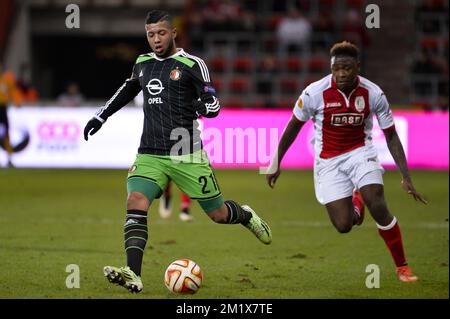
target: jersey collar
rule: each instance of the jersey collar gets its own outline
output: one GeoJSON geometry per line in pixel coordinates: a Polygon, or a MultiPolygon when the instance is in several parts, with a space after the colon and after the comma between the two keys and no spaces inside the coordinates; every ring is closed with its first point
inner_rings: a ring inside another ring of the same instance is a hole
{"type": "Polygon", "coordinates": [[[179,56],[183,54],[184,54],[184,49],[182,48],[177,48],[177,52],[170,56],[165,58],[161,58],[157,57],[157,55],[153,53],[154,56],[156,60],[161,61],[162,61],[179,56]]]}

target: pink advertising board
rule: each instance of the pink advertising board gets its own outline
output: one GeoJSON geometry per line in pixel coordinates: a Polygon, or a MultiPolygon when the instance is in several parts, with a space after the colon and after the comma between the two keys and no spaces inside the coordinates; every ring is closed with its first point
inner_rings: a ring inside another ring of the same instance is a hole
{"type": "MultiPolygon", "coordinates": [[[[129,168],[133,163],[142,131],[143,113],[141,108],[135,107],[125,108],[109,119],[100,134],[95,134],[87,144],[82,135],[84,126],[98,108],[88,107],[66,108],[51,107],[23,107],[9,109],[11,142],[15,146],[24,144],[13,156],[14,164],[18,167],[129,168]]],[[[219,168],[244,168],[255,169],[267,167],[274,153],[285,126],[293,114],[288,110],[232,110],[222,109],[217,118],[199,120],[205,149],[208,153],[213,166],[219,168]]],[[[436,112],[394,112],[396,129],[403,144],[410,168],[447,170],[449,161],[449,136],[448,113],[436,112]]],[[[312,168],[314,155],[311,141],[313,136],[313,123],[309,121],[304,127],[281,163],[284,168],[312,168]]],[[[383,133],[374,119],[373,141],[381,162],[385,168],[394,168],[395,164],[387,148],[383,133]]],[[[0,166],[6,165],[6,153],[0,147],[0,166]]]]}
{"type": "MultiPolygon", "coordinates": [[[[219,168],[254,168],[267,166],[281,136],[284,128],[293,113],[289,110],[228,110],[224,109],[217,118],[202,120],[202,136],[205,149],[208,153],[213,166],[219,168]]],[[[429,112],[404,111],[393,113],[397,131],[404,146],[409,166],[418,169],[448,169],[449,157],[449,124],[448,112],[429,112]]],[[[312,168],[314,155],[312,142],[313,130],[312,122],[310,120],[304,127],[283,160],[282,167],[287,168],[312,168]]],[[[394,168],[395,164],[387,148],[384,136],[375,118],[374,123],[373,140],[378,152],[380,160],[385,168],[394,168]]]]}

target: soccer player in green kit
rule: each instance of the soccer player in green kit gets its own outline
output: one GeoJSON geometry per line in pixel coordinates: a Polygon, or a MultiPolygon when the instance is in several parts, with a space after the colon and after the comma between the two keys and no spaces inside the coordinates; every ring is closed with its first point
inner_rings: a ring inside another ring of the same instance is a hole
{"type": "Polygon", "coordinates": [[[204,211],[214,222],[224,224],[242,224],[252,232],[263,244],[270,244],[272,240],[270,227],[247,205],[242,206],[231,200],[224,200],[207,156],[202,147],[197,119],[201,116],[208,118],[217,116],[220,110],[220,104],[213,88],[207,67],[202,59],[187,53],[175,45],[176,30],[173,26],[171,17],[167,12],[154,10],[148,13],[145,24],[146,36],[153,53],[140,55],[137,59],[131,75],[106,104],[95,115],[87,124],[84,131],[85,139],[97,132],[108,118],[134,98],[142,89],[144,94],[144,122],[140,145],[136,159],[128,174],[127,183],[128,196],[126,221],[124,227],[125,247],[127,262],[125,267],[104,266],[104,274],[110,282],[118,284],[135,293],[142,291],[141,269],[144,250],[148,238],[147,219],[147,212],[153,200],[161,195],[170,179],[192,199],[196,199],[204,211]]]}

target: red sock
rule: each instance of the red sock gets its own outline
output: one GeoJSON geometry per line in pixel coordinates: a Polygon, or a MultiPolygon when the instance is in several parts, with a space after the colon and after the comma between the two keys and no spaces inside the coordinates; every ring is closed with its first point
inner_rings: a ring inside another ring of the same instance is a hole
{"type": "Polygon", "coordinates": [[[357,210],[357,214],[359,215],[359,213],[363,208],[364,204],[360,201],[358,197],[353,197],[352,202],[354,206],[355,210],[357,210]]]}
{"type": "Polygon", "coordinates": [[[378,231],[380,235],[384,240],[392,256],[397,267],[401,266],[406,265],[406,260],[403,246],[401,233],[400,228],[395,217],[394,217],[393,221],[387,226],[382,226],[378,225],[378,231]]]}
{"type": "Polygon", "coordinates": [[[358,196],[353,196],[352,201],[354,208],[354,218],[353,223],[354,225],[357,224],[361,216],[361,213],[364,208],[364,204],[363,203],[358,196]]]}
{"type": "Polygon", "coordinates": [[[182,192],[181,193],[181,205],[182,209],[188,209],[191,203],[191,200],[189,196],[182,192]]]}

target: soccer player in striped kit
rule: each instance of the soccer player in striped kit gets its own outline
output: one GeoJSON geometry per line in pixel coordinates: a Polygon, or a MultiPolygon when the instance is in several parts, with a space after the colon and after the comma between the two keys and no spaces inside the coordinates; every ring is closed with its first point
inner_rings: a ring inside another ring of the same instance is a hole
{"type": "Polygon", "coordinates": [[[280,164],[285,154],[308,119],[313,120],[315,131],[314,141],[315,151],[314,174],[315,193],[318,201],[325,206],[332,223],[340,233],[348,233],[354,225],[360,225],[364,217],[364,206],[367,206],[378,227],[378,232],[385,242],[394,260],[398,279],[404,282],[413,282],[419,280],[407,264],[399,225],[395,216],[390,213],[385,200],[382,175],[384,171],[378,160],[377,153],[372,143],[371,132],[373,125],[373,114],[377,117],[380,127],[384,133],[389,150],[402,175],[402,188],[417,201],[427,204],[423,196],[415,189],[409,172],[403,147],[397,134],[391,110],[385,95],[377,85],[358,74],[360,68],[358,47],[345,41],[333,46],[330,52],[331,58],[331,74],[305,88],[295,104],[292,117],[287,125],[279,144],[276,156],[272,163],[273,171],[266,176],[269,186],[273,188],[280,174],[280,164]]]}
{"type": "Polygon", "coordinates": [[[242,206],[232,200],[224,200],[219,186],[206,153],[203,149],[197,119],[201,116],[208,118],[215,117],[219,114],[220,104],[212,84],[207,67],[203,60],[175,46],[176,30],[173,26],[171,17],[167,12],[155,10],[148,13],[145,24],[145,28],[148,42],[153,52],[141,55],[137,59],[131,75],[106,104],[95,115],[87,124],[84,131],[85,140],[99,130],[109,117],[126,105],[142,90],[144,98],[144,119],[142,136],[136,159],[129,171],[127,181],[127,213],[124,227],[125,247],[127,262],[125,267],[104,266],[104,274],[111,283],[120,285],[134,293],[142,291],[141,269],[144,251],[148,237],[147,216],[148,209],[155,198],[159,198],[170,180],[192,199],[197,200],[204,211],[215,223],[226,224],[241,224],[247,228],[264,244],[271,244],[272,238],[269,226],[247,205],[242,206]]]}

